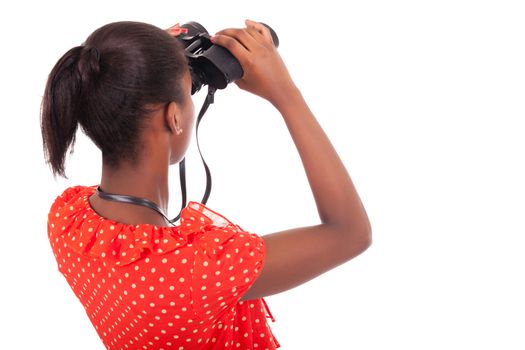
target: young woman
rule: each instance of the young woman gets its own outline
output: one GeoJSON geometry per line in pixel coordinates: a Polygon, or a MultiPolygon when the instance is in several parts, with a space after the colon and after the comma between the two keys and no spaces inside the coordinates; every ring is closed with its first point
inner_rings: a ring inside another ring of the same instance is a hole
{"type": "Polygon", "coordinates": [[[76,294],[106,347],[113,349],[274,349],[279,346],[266,321],[271,315],[263,297],[291,289],[351,259],[368,248],[371,242],[371,227],[362,203],[344,166],[292,80],[272,41],[269,31],[259,23],[246,20],[246,29],[225,29],[213,37],[213,42],[226,48],[238,59],[244,69],[244,76],[236,82],[239,87],[271,102],[281,115],[300,154],[319,213],[320,224],[260,236],[247,232],[201,203],[192,202],[182,211],[179,225],[171,226],[163,215],[168,207],[168,167],[182,160],[189,143],[194,122],[194,108],[191,97],[191,74],[181,46],[172,36],[179,34],[176,27],[170,33],[148,24],[133,22],[119,22],[106,25],[93,32],[83,45],[70,49],[58,62],[49,76],[42,107],[41,123],[45,156],[54,174],[65,176],[65,156],[74,142],[78,125],[102,152],[102,174],[99,186],[78,186],[69,188],[54,201],[49,214],[48,234],[59,268],[76,294]],[[153,207],[104,199],[104,193],[132,196],[153,203],[153,207]]]}

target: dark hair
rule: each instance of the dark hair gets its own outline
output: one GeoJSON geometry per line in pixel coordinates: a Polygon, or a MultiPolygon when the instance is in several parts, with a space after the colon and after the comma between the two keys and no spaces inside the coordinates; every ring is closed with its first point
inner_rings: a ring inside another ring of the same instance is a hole
{"type": "Polygon", "coordinates": [[[163,30],[152,25],[136,22],[116,22],[105,25],[91,34],[83,45],[72,48],[61,57],[50,73],[46,86],[41,109],[41,125],[45,158],[54,174],[65,177],[65,160],[67,152],[70,148],[72,152],[78,125],[102,152],[104,163],[114,167],[124,160],[136,161],[139,132],[153,104],[172,102],[183,103],[184,99],[181,83],[185,71],[189,70],[182,45],[163,30]]]}

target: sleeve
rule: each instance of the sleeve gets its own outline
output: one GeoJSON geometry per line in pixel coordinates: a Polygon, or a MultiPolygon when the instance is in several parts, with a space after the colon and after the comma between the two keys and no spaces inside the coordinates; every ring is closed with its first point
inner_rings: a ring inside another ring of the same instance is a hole
{"type": "Polygon", "coordinates": [[[192,279],[193,310],[203,319],[210,320],[220,318],[223,314],[236,305],[244,294],[252,285],[262,271],[265,255],[265,245],[263,239],[258,235],[244,231],[237,226],[229,226],[225,228],[217,228],[207,232],[196,242],[196,249],[192,279]]]}

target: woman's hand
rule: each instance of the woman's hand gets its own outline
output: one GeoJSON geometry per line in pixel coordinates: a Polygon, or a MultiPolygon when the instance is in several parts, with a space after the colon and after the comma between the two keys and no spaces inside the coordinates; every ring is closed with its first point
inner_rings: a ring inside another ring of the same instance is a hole
{"type": "Polygon", "coordinates": [[[175,37],[183,33],[187,33],[189,29],[185,28],[181,28],[179,23],[178,23],[167,29],[166,30],[171,36],[175,37]]]}
{"type": "Polygon", "coordinates": [[[290,95],[297,93],[297,89],[294,84],[285,65],[273,43],[270,31],[263,25],[257,22],[246,20],[246,28],[242,29],[226,29],[218,32],[212,39],[214,43],[222,46],[229,50],[237,59],[243,68],[244,74],[242,78],[235,82],[241,89],[248,91],[265,99],[274,104],[278,109],[281,104],[286,102],[290,95]]]}

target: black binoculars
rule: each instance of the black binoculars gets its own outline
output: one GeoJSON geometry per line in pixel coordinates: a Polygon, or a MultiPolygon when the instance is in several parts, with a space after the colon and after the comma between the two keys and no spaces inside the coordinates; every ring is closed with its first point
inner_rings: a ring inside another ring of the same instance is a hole
{"type": "MultiPolygon", "coordinates": [[[[228,50],[221,46],[212,43],[208,32],[202,25],[196,22],[189,22],[179,27],[187,29],[187,33],[182,34],[176,37],[183,44],[189,63],[192,82],[192,95],[201,89],[204,84],[216,89],[223,89],[230,83],[242,77],[244,73],[242,67],[238,61],[228,50]]],[[[275,48],[279,46],[279,40],[274,30],[262,22],[270,31],[275,48]]]]}

